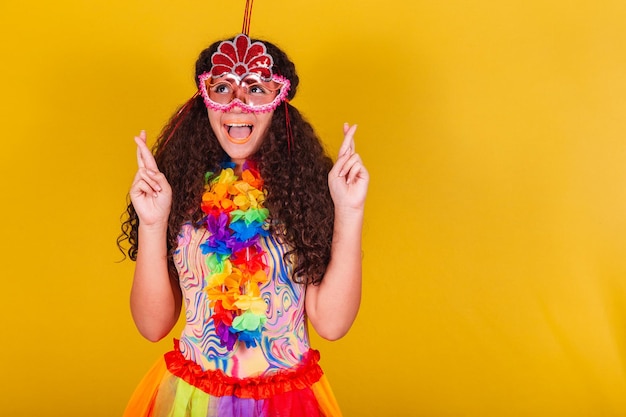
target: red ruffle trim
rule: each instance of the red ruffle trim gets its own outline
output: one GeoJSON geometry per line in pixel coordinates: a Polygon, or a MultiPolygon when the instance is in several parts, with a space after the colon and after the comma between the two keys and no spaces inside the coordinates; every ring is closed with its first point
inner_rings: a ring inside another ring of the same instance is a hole
{"type": "Polygon", "coordinates": [[[315,383],[322,377],[323,372],[318,363],[321,354],[316,350],[310,349],[303,357],[302,362],[295,367],[278,371],[270,375],[245,378],[230,377],[220,370],[202,370],[198,364],[185,358],[180,351],[178,340],[174,340],[174,350],[165,354],[165,361],[169,372],[195,387],[213,396],[232,396],[243,398],[265,399],[294,390],[299,390],[311,387],[315,383]]]}

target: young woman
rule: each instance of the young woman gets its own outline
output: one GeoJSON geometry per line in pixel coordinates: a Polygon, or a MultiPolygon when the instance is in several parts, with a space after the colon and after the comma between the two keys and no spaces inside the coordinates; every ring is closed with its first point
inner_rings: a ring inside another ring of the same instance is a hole
{"type": "Polygon", "coordinates": [[[335,164],[326,154],[313,128],[290,103],[300,82],[294,66],[285,53],[269,42],[254,40],[243,34],[215,43],[201,53],[196,63],[197,93],[171,119],[155,145],[154,156],[147,147],[145,131],[136,137],[138,170],[130,190],[131,202],[121,236],[130,242],[129,256],[137,262],[130,299],[133,318],[141,334],[153,342],[162,339],[172,330],[184,305],[186,324],[174,348],[151,370],[135,393],[126,411],[127,416],[334,416],[341,414],[318,362],[319,353],[310,348],[307,321],[323,337],[332,341],[346,335],[358,312],[361,290],[361,236],[368,173],[354,147],[355,126],[343,125],[344,138],[335,164]]]}

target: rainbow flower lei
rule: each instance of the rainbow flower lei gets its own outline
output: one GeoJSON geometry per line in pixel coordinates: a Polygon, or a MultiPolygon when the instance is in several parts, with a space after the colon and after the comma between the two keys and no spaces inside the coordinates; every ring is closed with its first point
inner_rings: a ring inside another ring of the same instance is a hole
{"type": "Polygon", "coordinates": [[[263,207],[265,196],[263,189],[263,181],[253,163],[245,162],[240,180],[234,173],[232,163],[224,164],[218,176],[209,171],[205,176],[205,191],[202,197],[201,209],[206,214],[204,221],[210,236],[200,246],[203,254],[207,255],[206,260],[207,265],[212,274],[208,277],[205,290],[208,294],[210,305],[213,310],[212,318],[221,344],[231,351],[238,339],[248,347],[257,346],[261,339],[261,332],[267,319],[266,314],[267,305],[260,295],[260,285],[268,281],[267,266],[264,261],[265,252],[259,244],[259,237],[268,235],[268,223],[269,210],[263,207]]]}

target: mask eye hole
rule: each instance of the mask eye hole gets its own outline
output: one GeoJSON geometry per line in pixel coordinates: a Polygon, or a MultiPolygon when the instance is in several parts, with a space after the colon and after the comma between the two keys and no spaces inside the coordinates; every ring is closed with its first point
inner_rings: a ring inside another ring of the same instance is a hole
{"type": "Polygon", "coordinates": [[[233,74],[225,74],[213,77],[210,73],[206,72],[199,76],[201,94],[207,107],[219,111],[229,111],[233,106],[237,106],[248,112],[267,112],[276,108],[280,103],[284,101],[289,91],[289,80],[276,75],[272,80],[265,81],[255,74],[248,74],[243,79],[233,74]]]}
{"type": "Polygon", "coordinates": [[[232,84],[228,82],[222,81],[223,82],[218,82],[214,84],[209,84],[209,90],[211,93],[220,94],[220,95],[225,94],[232,95],[235,89],[233,85],[232,84]]]}
{"type": "Polygon", "coordinates": [[[247,90],[249,95],[262,96],[273,95],[274,92],[278,91],[278,89],[274,90],[260,83],[253,83],[248,86],[247,90]]]}

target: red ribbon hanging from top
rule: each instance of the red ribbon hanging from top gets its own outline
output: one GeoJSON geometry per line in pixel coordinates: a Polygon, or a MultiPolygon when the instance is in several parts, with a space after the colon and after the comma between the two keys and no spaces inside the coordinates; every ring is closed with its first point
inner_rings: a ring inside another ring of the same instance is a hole
{"type": "Polygon", "coordinates": [[[253,5],[254,0],[246,0],[246,4],[242,29],[242,33],[247,36],[249,36],[250,31],[251,17],[253,5]]]}

